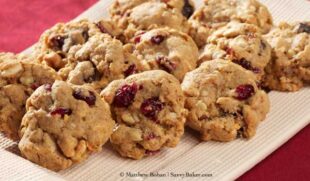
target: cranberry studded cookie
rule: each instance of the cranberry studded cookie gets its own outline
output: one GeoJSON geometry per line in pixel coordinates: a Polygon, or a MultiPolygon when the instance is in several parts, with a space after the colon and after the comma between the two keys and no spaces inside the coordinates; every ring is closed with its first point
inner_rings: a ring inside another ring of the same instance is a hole
{"type": "Polygon", "coordinates": [[[185,107],[190,111],[187,118],[187,125],[201,134],[201,139],[205,141],[211,140],[222,141],[230,141],[240,137],[250,138],[254,136],[259,123],[264,120],[269,110],[269,100],[267,94],[263,91],[257,88],[255,75],[251,72],[246,70],[240,66],[231,62],[223,60],[212,60],[204,63],[198,68],[186,74],[182,86],[186,99],[185,107]]]}
{"type": "Polygon", "coordinates": [[[261,34],[258,30],[256,26],[249,24],[235,22],[231,22],[226,25],[213,33],[208,40],[208,44],[201,51],[199,59],[199,63],[219,58],[231,61],[242,66],[242,67],[255,73],[255,74],[260,82],[265,74],[264,70],[271,58],[271,47],[267,41],[263,38],[261,34]]]}
{"type": "Polygon", "coordinates": [[[49,84],[43,85],[36,90],[27,101],[26,107],[27,111],[22,121],[21,130],[21,140],[18,145],[22,155],[31,161],[49,169],[57,171],[68,168],[74,163],[80,162],[86,159],[92,152],[96,152],[101,150],[103,144],[107,142],[112,132],[115,123],[111,116],[109,105],[91,88],[86,86],[74,86],[62,81],[56,81],[53,85],[49,84]]]}
{"type": "Polygon", "coordinates": [[[304,83],[310,83],[310,22],[302,22],[289,24],[284,22],[279,24],[279,26],[274,28],[270,33],[265,36],[267,40],[272,46],[272,58],[269,64],[266,69],[266,76],[265,85],[269,88],[274,90],[287,91],[296,91],[303,87],[304,83]]]}
{"type": "Polygon", "coordinates": [[[45,31],[41,36],[38,45],[37,45],[34,53],[38,58],[41,63],[46,64],[56,70],[58,70],[62,68],[68,63],[67,58],[67,54],[72,47],[76,45],[85,44],[89,38],[98,33],[101,33],[100,28],[97,27],[97,25],[87,20],[82,20],[75,22],[63,23],[59,23],[50,29],[45,31]]]}
{"type": "Polygon", "coordinates": [[[26,57],[19,55],[15,55],[8,53],[0,53],[0,130],[9,137],[13,139],[18,140],[19,139],[18,132],[22,118],[25,112],[25,106],[27,98],[31,95],[34,90],[41,85],[47,83],[52,83],[59,78],[54,70],[48,67],[44,66],[40,64],[33,63],[26,57]]]}
{"type": "Polygon", "coordinates": [[[110,8],[110,14],[112,18],[120,18],[125,15],[126,15],[127,12],[135,7],[147,2],[154,2],[163,3],[167,4],[168,7],[177,9],[178,10],[187,18],[188,18],[193,14],[194,10],[195,10],[193,1],[191,0],[116,0],[112,5],[110,8]]]}
{"type": "Polygon", "coordinates": [[[186,72],[193,70],[196,66],[198,58],[198,49],[191,37],[181,32],[172,29],[166,28],[159,29],[155,29],[138,36],[134,38],[135,43],[135,48],[134,53],[143,64],[146,70],[162,69],[174,75],[177,79],[182,80],[186,72]]]}
{"type": "Polygon", "coordinates": [[[136,57],[130,53],[131,49],[124,46],[120,41],[109,36],[105,34],[98,34],[89,38],[88,42],[82,45],[77,45],[74,47],[72,47],[68,54],[68,58],[69,62],[66,67],[60,70],[59,73],[63,79],[68,81],[70,83],[78,85],[88,84],[97,90],[104,88],[107,84],[113,80],[120,79],[130,75],[138,72],[142,70],[142,66],[136,57]]]}
{"type": "Polygon", "coordinates": [[[255,25],[259,27],[263,33],[267,33],[271,29],[272,25],[272,17],[267,8],[267,7],[255,0],[205,0],[205,4],[198,10],[192,16],[189,21],[191,27],[189,33],[193,38],[199,47],[202,47],[206,43],[208,36],[210,36],[213,31],[223,26],[232,21],[236,21],[255,25]]]}
{"type": "Polygon", "coordinates": [[[125,14],[117,18],[113,18],[112,14],[112,19],[117,22],[119,27],[124,30],[124,35],[126,42],[129,42],[131,39],[137,32],[150,30],[156,28],[160,28],[167,27],[175,29],[180,31],[187,32],[188,30],[188,25],[186,17],[184,17],[180,11],[176,9],[169,6],[165,3],[153,1],[142,3],[140,5],[136,6],[131,9],[127,10],[125,14]]]}
{"type": "Polygon", "coordinates": [[[112,135],[110,140],[113,146],[122,156],[136,159],[140,159],[145,156],[149,156],[158,152],[165,147],[175,147],[178,143],[184,132],[184,124],[187,111],[184,108],[184,98],[179,81],[171,75],[161,70],[153,70],[129,76],[127,79],[113,81],[102,91],[101,96],[111,105],[113,114],[117,122],[117,127],[112,135]]]}

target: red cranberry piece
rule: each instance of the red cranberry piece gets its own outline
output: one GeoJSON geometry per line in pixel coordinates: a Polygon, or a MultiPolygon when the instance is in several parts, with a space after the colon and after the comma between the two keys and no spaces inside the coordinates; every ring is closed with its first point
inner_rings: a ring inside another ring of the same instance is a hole
{"type": "Polygon", "coordinates": [[[89,92],[89,96],[87,96],[83,95],[81,90],[78,90],[73,92],[73,97],[76,99],[85,101],[89,106],[91,106],[95,105],[96,100],[96,96],[94,92],[90,91],[89,92]]]}
{"type": "Polygon", "coordinates": [[[246,85],[240,85],[236,88],[235,92],[236,90],[237,95],[234,97],[240,100],[245,100],[254,95],[255,91],[253,86],[249,84],[244,84],[246,85]]]}
{"type": "Polygon", "coordinates": [[[243,58],[239,60],[233,60],[233,62],[241,66],[246,69],[251,71],[255,73],[260,73],[260,69],[256,67],[253,67],[251,63],[251,62],[248,61],[243,58]]]}
{"type": "Polygon", "coordinates": [[[128,76],[136,73],[137,71],[136,66],[137,65],[133,64],[131,65],[127,68],[128,69],[124,71],[124,75],[127,77],[128,76]]]}
{"type": "Polygon", "coordinates": [[[228,47],[226,47],[225,50],[225,52],[229,55],[233,57],[235,57],[235,53],[233,49],[228,47]]]}
{"type": "Polygon", "coordinates": [[[264,48],[265,50],[267,46],[265,42],[261,40],[260,47],[260,48],[264,50],[264,48]]]}
{"type": "Polygon", "coordinates": [[[197,119],[199,120],[210,120],[210,117],[206,115],[202,115],[202,116],[197,119]]]}
{"type": "Polygon", "coordinates": [[[140,87],[136,84],[134,83],[130,85],[127,85],[129,84],[124,85],[116,91],[115,97],[113,103],[116,107],[128,107],[132,103],[139,88],[140,87]]]}
{"type": "Polygon", "coordinates": [[[52,37],[50,40],[51,45],[53,48],[61,50],[64,44],[65,38],[59,35],[52,37]]]}
{"type": "Polygon", "coordinates": [[[151,41],[153,44],[157,44],[158,45],[164,41],[165,37],[162,35],[155,35],[157,36],[153,36],[151,39],[151,41]]]}
{"type": "Polygon", "coordinates": [[[157,136],[153,133],[148,134],[145,138],[145,139],[149,141],[150,140],[155,139],[157,136]]]}
{"type": "Polygon", "coordinates": [[[188,19],[193,13],[194,12],[194,8],[189,2],[189,0],[184,0],[184,5],[182,11],[183,16],[184,16],[188,19]]]}
{"type": "Polygon", "coordinates": [[[145,154],[149,156],[153,156],[159,153],[161,151],[159,150],[154,151],[148,150],[147,151],[146,149],[145,154]]]}
{"type": "Polygon", "coordinates": [[[169,73],[173,72],[176,68],[176,64],[172,62],[166,57],[162,56],[158,56],[156,59],[156,61],[162,69],[168,72],[169,73]]]}
{"type": "Polygon", "coordinates": [[[35,90],[39,87],[42,86],[38,83],[35,83],[31,84],[30,88],[31,86],[31,89],[35,90]]]}
{"type": "Polygon", "coordinates": [[[299,27],[297,31],[297,33],[306,33],[310,34],[310,25],[309,25],[306,23],[300,23],[299,27]]]}
{"type": "Polygon", "coordinates": [[[135,44],[140,43],[141,39],[141,36],[136,36],[134,39],[134,43],[137,43],[135,44]]]}
{"type": "Polygon", "coordinates": [[[52,84],[45,84],[44,87],[45,90],[51,92],[52,90],[52,84]]]}
{"type": "Polygon", "coordinates": [[[158,97],[152,97],[154,98],[145,99],[141,105],[140,110],[144,116],[145,116],[154,120],[156,119],[157,115],[163,108],[163,104],[159,99],[158,97]]]}
{"type": "Polygon", "coordinates": [[[102,33],[109,34],[110,36],[110,34],[106,28],[99,22],[97,23],[96,24],[96,25],[102,33]]]}
{"type": "Polygon", "coordinates": [[[141,42],[141,36],[146,32],[141,32],[137,34],[134,39],[134,43],[136,44],[141,42]]]}
{"type": "Polygon", "coordinates": [[[64,118],[65,115],[71,115],[72,114],[72,110],[67,108],[57,108],[50,112],[51,115],[57,115],[58,114],[62,116],[60,117],[64,118]]]}

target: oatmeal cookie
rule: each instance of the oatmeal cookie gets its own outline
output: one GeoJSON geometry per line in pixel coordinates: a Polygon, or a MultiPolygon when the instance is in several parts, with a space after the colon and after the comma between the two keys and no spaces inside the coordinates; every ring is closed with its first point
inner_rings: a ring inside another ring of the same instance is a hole
{"type": "Polygon", "coordinates": [[[0,53],[0,130],[9,137],[15,140],[19,140],[18,132],[22,118],[25,112],[25,106],[27,98],[31,95],[36,88],[43,84],[48,83],[52,83],[59,78],[54,70],[50,68],[37,63],[33,63],[25,56],[20,55],[16,55],[9,53],[0,53]]]}
{"type": "Polygon", "coordinates": [[[218,59],[218,60],[209,61],[204,63],[198,68],[191,72],[187,73],[182,84],[182,89],[184,92],[186,99],[185,106],[189,111],[187,119],[187,125],[201,134],[201,139],[205,141],[211,140],[222,141],[230,141],[240,137],[250,138],[254,136],[258,125],[261,121],[265,119],[266,115],[269,111],[269,100],[267,94],[263,91],[258,89],[256,83],[256,79],[253,73],[244,69],[240,66],[229,61],[222,60],[218,59]]]}
{"type": "Polygon", "coordinates": [[[266,77],[264,82],[265,86],[269,88],[274,90],[287,91],[296,91],[303,87],[304,83],[308,84],[310,81],[310,22],[297,22],[289,24],[289,23],[282,22],[269,33],[265,37],[271,45],[272,49],[272,58],[266,69],[266,77]]]}
{"type": "Polygon", "coordinates": [[[242,66],[242,67],[255,73],[255,74],[260,82],[265,74],[264,70],[271,58],[271,47],[267,41],[263,38],[261,34],[258,30],[256,26],[249,24],[234,22],[230,22],[225,26],[216,31],[209,37],[207,46],[206,44],[203,49],[201,49],[199,60],[199,64],[203,62],[219,58],[231,61],[242,66]]]}
{"type": "Polygon", "coordinates": [[[205,5],[195,12],[189,21],[190,25],[189,33],[193,38],[199,47],[204,46],[207,40],[208,36],[210,36],[212,32],[221,27],[232,21],[236,21],[255,25],[259,27],[263,33],[267,33],[271,28],[273,23],[272,21],[272,17],[266,6],[262,5],[262,4],[255,0],[205,0],[205,5]]]}
{"type": "Polygon", "coordinates": [[[103,145],[109,138],[111,134],[115,123],[111,116],[109,105],[104,101],[100,97],[92,88],[85,86],[74,86],[62,81],[56,81],[53,85],[49,84],[43,85],[36,90],[27,101],[26,107],[27,112],[23,118],[21,128],[21,140],[18,145],[22,155],[31,161],[49,169],[57,171],[70,167],[73,163],[80,162],[86,159],[92,152],[96,152],[101,150],[103,145]]]}
{"type": "Polygon", "coordinates": [[[188,30],[188,25],[187,20],[178,10],[173,8],[169,8],[168,4],[157,2],[147,2],[139,5],[127,11],[126,15],[121,16],[119,19],[115,18],[114,19],[118,24],[121,29],[124,29],[124,33],[125,41],[129,42],[133,36],[141,31],[145,31],[157,28],[169,27],[180,31],[187,32],[188,30]]]}
{"type": "Polygon", "coordinates": [[[113,146],[122,156],[137,159],[157,153],[161,149],[165,147],[175,147],[179,141],[184,132],[184,124],[187,111],[184,108],[184,97],[178,80],[171,75],[161,70],[153,70],[129,76],[128,78],[121,80],[116,80],[111,83],[102,91],[101,95],[111,106],[112,111],[118,124],[110,140],[113,146]]]}
{"type": "Polygon", "coordinates": [[[105,34],[97,34],[90,38],[88,42],[82,45],[77,45],[70,50],[68,54],[68,58],[69,62],[66,67],[60,70],[59,73],[63,79],[68,81],[70,83],[78,85],[88,84],[97,90],[104,88],[107,84],[113,80],[125,78],[125,77],[143,70],[142,65],[135,56],[130,53],[131,48],[123,45],[119,40],[111,38],[105,34]]]}
{"type": "Polygon", "coordinates": [[[135,48],[134,53],[143,64],[146,70],[162,69],[172,74],[181,81],[183,78],[186,72],[193,70],[196,66],[198,58],[198,49],[191,37],[181,32],[172,29],[166,28],[159,29],[155,29],[135,37],[135,48]]]}
{"type": "Polygon", "coordinates": [[[67,58],[67,54],[71,48],[77,45],[85,44],[88,40],[91,37],[98,33],[102,33],[97,25],[87,20],[82,20],[75,22],[63,23],[59,23],[54,26],[50,29],[45,31],[41,36],[39,42],[36,47],[34,53],[38,58],[39,62],[47,65],[51,67],[56,70],[63,68],[68,62],[67,58]]]}

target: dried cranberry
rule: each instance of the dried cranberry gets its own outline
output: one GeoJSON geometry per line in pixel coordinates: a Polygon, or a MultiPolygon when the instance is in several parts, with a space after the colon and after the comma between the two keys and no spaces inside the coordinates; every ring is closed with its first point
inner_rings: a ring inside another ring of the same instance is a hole
{"type": "Polygon", "coordinates": [[[135,44],[140,43],[141,39],[141,36],[136,36],[134,39],[134,43],[137,43],[135,44]]]}
{"type": "Polygon", "coordinates": [[[297,33],[306,33],[310,34],[310,25],[309,25],[306,23],[300,23],[299,27],[297,31],[297,33]]]}
{"type": "Polygon", "coordinates": [[[83,31],[82,33],[83,39],[84,37],[85,42],[89,39],[89,35],[88,31],[83,31]]]}
{"type": "Polygon", "coordinates": [[[239,85],[236,89],[236,91],[235,89],[237,95],[234,97],[240,100],[245,100],[254,95],[255,91],[253,86],[250,84],[247,84],[243,85],[239,85]]]}
{"type": "Polygon", "coordinates": [[[132,103],[139,88],[139,87],[136,83],[132,83],[134,84],[128,85],[129,84],[124,85],[116,91],[115,97],[113,103],[116,107],[128,107],[132,103]]]}
{"type": "Polygon", "coordinates": [[[145,116],[154,120],[156,120],[157,115],[163,108],[163,104],[159,99],[158,97],[152,97],[154,98],[145,99],[141,105],[140,110],[144,116],[145,116]]]}
{"type": "Polygon", "coordinates": [[[52,90],[52,84],[45,84],[44,87],[45,90],[51,92],[52,90]]]}
{"type": "Polygon", "coordinates": [[[162,56],[158,56],[156,59],[156,61],[162,69],[168,72],[169,73],[173,72],[176,68],[176,64],[172,62],[166,57],[162,56]]]}
{"type": "Polygon", "coordinates": [[[67,108],[57,108],[50,112],[51,115],[57,115],[58,114],[62,116],[60,117],[64,118],[65,115],[71,115],[72,114],[72,110],[67,108]]]}
{"type": "Polygon", "coordinates": [[[202,116],[197,119],[199,120],[210,120],[210,117],[206,115],[202,115],[202,116]]]}
{"type": "Polygon", "coordinates": [[[39,87],[42,86],[38,83],[35,83],[31,84],[30,88],[31,86],[31,89],[35,90],[39,87]]]}
{"type": "Polygon", "coordinates": [[[232,61],[235,63],[241,66],[246,69],[254,72],[255,73],[260,73],[260,69],[256,67],[253,67],[251,63],[252,62],[247,61],[246,59],[242,58],[243,59],[236,60],[236,59],[232,61]]]}
{"type": "Polygon", "coordinates": [[[81,90],[78,90],[73,92],[73,97],[76,99],[85,101],[89,106],[91,106],[95,105],[96,100],[96,96],[94,92],[90,91],[87,92],[89,92],[89,96],[85,96],[83,95],[81,90]]]}
{"type": "Polygon", "coordinates": [[[131,65],[127,68],[128,69],[124,71],[124,75],[127,77],[128,76],[136,73],[137,71],[136,66],[137,65],[133,64],[131,65]]]}
{"type": "Polygon", "coordinates": [[[64,44],[65,38],[63,36],[57,35],[50,39],[50,46],[53,48],[61,50],[64,44]]]}
{"type": "Polygon", "coordinates": [[[141,32],[137,34],[134,38],[134,42],[135,44],[140,43],[141,39],[141,36],[146,32],[141,32]]]}
{"type": "Polygon", "coordinates": [[[194,8],[189,2],[189,0],[184,0],[184,5],[182,10],[182,14],[188,19],[193,13],[194,12],[194,8]]]}
{"type": "Polygon", "coordinates": [[[108,35],[108,32],[106,28],[99,22],[97,23],[96,24],[96,25],[102,33],[107,33],[108,35]]]}
{"type": "Polygon", "coordinates": [[[165,37],[162,35],[155,35],[157,36],[153,36],[151,39],[151,41],[153,44],[157,44],[158,45],[164,41],[165,37]]]}
{"type": "Polygon", "coordinates": [[[147,151],[146,149],[145,154],[149,156],[153,156],[159,153],[161,151],[159,150],[154,151],[148,150],[147,151]]]}
{"type": "Polygon", "coordinates": [[[233,57],[235,57],[235,53],[233,49],[228,47],[226,47],[225,50],[227,54],[233,57]]]}
{"type": "Polygon", "coordinates": [[[157,136],[153,133],[148,134],[145,138],[145,139],[149,141],[150,140],[155,139],[157,136]]]}

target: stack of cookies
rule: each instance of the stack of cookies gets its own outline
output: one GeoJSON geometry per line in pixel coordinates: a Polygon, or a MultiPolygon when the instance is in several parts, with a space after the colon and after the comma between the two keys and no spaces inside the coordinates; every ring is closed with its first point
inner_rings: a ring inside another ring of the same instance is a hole
{"type": "Polygon", "coordinates": [[[281,23],[277,26],[273,26],[272,18],[267,8],[256,0],[205,0],[203,6],[195,10],[195,4],[190,0],[116,0],[110,8],[110,19],[103,19],[98,22],[92,22],[86,19],[67,23],[60,23],[43,33],[31,55],[0,53],[0,130],[8,137],[19,142],[18,147],[25,158],[44,167],[56,171],[62,170],[84,160],[93,153],[101,150],[103,145],[109,141],[113,147],[121,156],[134,159],[139,159],[157,154],[163,149],[176,147],[180,141],[186,127],[198,132],[202,141],[212,140],[226,142],[241,138],[249,139],[253,137],[260,122],[264,120],[269,111],[270,104],[266,90],[297,91],[310,82],[310,22],[281,23]]]}

